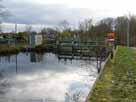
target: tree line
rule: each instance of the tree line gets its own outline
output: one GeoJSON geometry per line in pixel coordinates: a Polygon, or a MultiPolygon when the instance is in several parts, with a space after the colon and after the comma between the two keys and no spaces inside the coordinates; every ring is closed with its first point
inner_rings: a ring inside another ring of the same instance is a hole
{"type": "Polygon", "coordinates": [[[91,19],[84,20],[84,21],[79,23],[78,28],[79,29],[72,29],[67,21],[63,21],[61,24],[62,28],[61,32],[59,29],[53,30],[44,28],[42,31],[42,33],[50,30],[51,32],[54,31],[58,35],[57,38],[61,38],[61,39],[65,38],[74,37],[76,35],[82,41],[101,40],[105,40],[107,33],[114,32],[115,32],[116,36],[116,40],[117,44],[122,45],[127,45],[127,34],[129,31],[129,40],[130,46],[136,46],[136,17],[135,15],[131,15],[129,18],[126,16],[122,16],[115,18],[105,18],[101,20],[96,24],[93,24],[93,20],[91,19]],[[129,26],[129,30],[128,28],[129,26]]]}
{"type": "Polygon", "coordinates": [[[115,32],[116,36],[116,40],[117,44],[122,45],[127,45],[127,34],[129,31],[129,40],[130,46],[136,46],[136,16],[134,15],[133,15],[128,18],[127,16],[122,16],[115,18],[105,18],[101,20],[96,24],[94,24],[93,25],[92,20],[88,19],[90,20],[85,20],[85,21],[80,23],[79,26],[78,31],[81,39],[84,40],[104,40],[106,38],[107,34],[107,33],[114,32],[115,32]]]}

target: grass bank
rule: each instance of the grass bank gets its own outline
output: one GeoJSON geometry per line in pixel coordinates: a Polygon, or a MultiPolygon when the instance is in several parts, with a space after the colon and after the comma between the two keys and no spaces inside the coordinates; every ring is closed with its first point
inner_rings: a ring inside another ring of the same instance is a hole
{"type": "Polygon", "coordinates": [[[4,45],[0,45],[0,55],[3,56],[14,54],[16,54],[20,52],[21,51],[21,47],[15,46],[4,45]]]}
{"type": "Polygon", "coordinates": [[[97,82],[92,94],[90,97],[89,102],[136,102],[136,50],[129,48],[119,46],[115,56],[112,60],[109,60],[105,66],[105,67],[98,81],[97,82]]]}

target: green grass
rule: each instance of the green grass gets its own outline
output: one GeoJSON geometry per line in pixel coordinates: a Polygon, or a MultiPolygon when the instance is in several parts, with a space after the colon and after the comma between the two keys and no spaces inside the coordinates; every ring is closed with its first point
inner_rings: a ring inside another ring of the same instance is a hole
{"type": "Polygon", "coordinates": [[[8,55],[15,54],[19,53],[20,49],[20,47],[10,46],[12,45],[8,46],[10,45],[0,45],[0,55],[3,56],[8,55]]]}
{"type": "Polygon", "coordinates": [[[99,80],[97,81],[96,86],[93,91],[92,95],[89,100],[91,101],[89,102],[136,102],[136,51],[130,48],[123,47],[119,46],[116,54],[113,60],[109,60],[105,66],[105,67],[99,80]]]}

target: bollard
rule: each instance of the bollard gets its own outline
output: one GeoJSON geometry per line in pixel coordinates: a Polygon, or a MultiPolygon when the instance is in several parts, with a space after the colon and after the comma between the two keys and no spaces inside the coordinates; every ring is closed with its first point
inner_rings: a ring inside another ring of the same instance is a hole
{"type": "Polygon", "coordinates": [[[113,59],[114,53],[113,55],[113,51],[111,51],[111,59],[113,59]]]}

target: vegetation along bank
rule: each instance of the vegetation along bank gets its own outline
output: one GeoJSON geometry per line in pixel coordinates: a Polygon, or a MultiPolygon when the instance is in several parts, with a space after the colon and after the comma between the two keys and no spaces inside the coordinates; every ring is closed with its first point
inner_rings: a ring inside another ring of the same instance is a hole
{"type": "Polygon", "coordinates": [[[95,88],[91,91],[93,91],[88,101],[89,102],[136,102],[136,53],[135,49],[119,46],[117,50],[116,54],[113,59],[109,60],[105,66],[103,71],[99,79],[96,83],[96,84],[95,88]]]}

